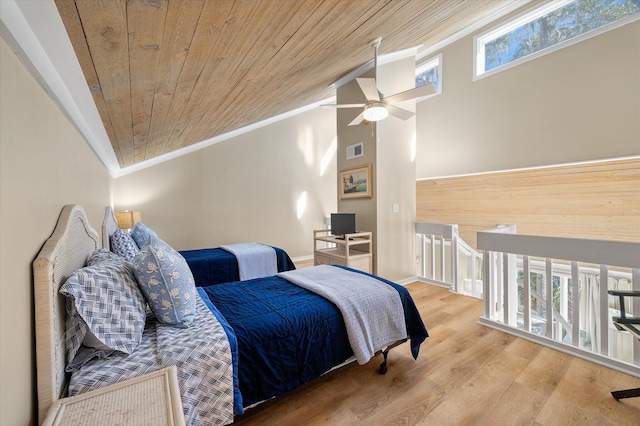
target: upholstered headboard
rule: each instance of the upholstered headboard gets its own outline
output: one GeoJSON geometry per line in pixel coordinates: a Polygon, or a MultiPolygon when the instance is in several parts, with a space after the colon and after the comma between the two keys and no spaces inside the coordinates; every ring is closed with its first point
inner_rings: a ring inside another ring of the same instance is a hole
{"type": "Polygon", "coordinates": [[[78,205],[66,205],[62,210],[55,228],[33,263],[35,312],[37,377],[38,408],[40,422],[43,420],[51,403],[60,398],[66,390],[67,378],[65,372],[66,359],[65,352],[65,298],[57,292],[74,271],[85,266],[88,256],[99,247],[99,235],[91,226],[82,207],[78,205]]]}
{"type": "Polygon", "coordinates": [[[113,234],[118,228],[118,224],[114,212],[113,208],[111,206],[107,206],[105,210],[105,215],[103,220],[102,229],[102,247],[110,251],[110,238],[113,234]]]}

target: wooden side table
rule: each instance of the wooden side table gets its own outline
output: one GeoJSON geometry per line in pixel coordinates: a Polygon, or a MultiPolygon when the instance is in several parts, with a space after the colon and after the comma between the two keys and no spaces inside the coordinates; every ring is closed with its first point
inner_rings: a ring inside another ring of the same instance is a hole
{"type": "Polygon", "coordinates": [[[86,426],[105,425],[168,425],[183,426],[185,422],[175,366],[171,366],[148,374],[71,397],[59,399],[52,404],[43,423],[44,426],[63,425],[86,426]]]}
{"type": "Polygon", "coordinates": [[[330,234],[331,230],[314,230],[314,265],[329,264],[336,264],[341,265],[371,273],[373,268],[372,261],[372,232],[358,232],[346,235],[344,239],[342,239],[330,234]],[[318,247],[319,242],[329,243],[333,247],[323,248],[318,247]]]}

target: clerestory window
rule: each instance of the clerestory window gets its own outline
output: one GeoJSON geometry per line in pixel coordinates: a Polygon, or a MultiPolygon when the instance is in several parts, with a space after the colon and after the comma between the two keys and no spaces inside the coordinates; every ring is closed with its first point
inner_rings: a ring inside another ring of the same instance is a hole
{"type": "Polygon", "coordinates": [[[442,55],[440,54],[421,63],[416,66],[415,88],[428,84],[433,83],[436,90],[436,93],[417,100],[425,99],[429,97],[442,93],[442,55]]]}
{"type": "Polygon", "coordinates": [[[528,12],[507,23],[475,37],[474,42],[475,57],[474,66],[474,78],[479,78],[543,55],[640,18],[640,0],[554,0],[528,12]]]}

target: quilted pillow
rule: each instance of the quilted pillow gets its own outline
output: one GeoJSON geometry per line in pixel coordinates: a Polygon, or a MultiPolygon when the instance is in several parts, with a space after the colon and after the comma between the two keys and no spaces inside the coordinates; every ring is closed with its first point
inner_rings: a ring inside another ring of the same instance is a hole
{"type": "MultiPolygon", "coordinates": [[[[67,296],[66,349],[68,363],[67,369],[72,370],[77,363],[73,361],[84,342],[86,336],[91,334],[102,344],[86,342],[96,348],[93,355],[101,357],[108,355],[103,352],[107,350],[126,355],[132,353],[141,340],[146,318],[146,303],[143,295],[137,285],[130,262],[121,261],[109,261],[98,263],[75,271],[60,289],[60,293],[67,296]],[[95,355],[96,351],[102,354],[95,355]]],[[[104,255],[103,251],[95,255],[104,255]]]]}
{"type": "Polygon", "coordinates": [[[156,233],[151,229],[145,225],[141,222],[137,222],[131,232],[131,235],[134,240],[140,249],[145,245],[150,236],[158,237],[156,233]]]}
{"type": "Polygon", "coordinates": [[[134,273],[140,287],[154,315],[162,324],[176,326],[182,328],[189,327],[195,318],[196,300],[196,290],[193,275],[185,259],[165,242],[155,236],[151,235],[147,244],[143,246],[133,260],[134,273]]]}
{"type": "Polygon", "coordinates": [[[110,238],[111,249],[114,253],[119,255],[131,262],[139,250],[139,248],[134,240],[131,235],[121,229],[117,229],[110,238]]]}

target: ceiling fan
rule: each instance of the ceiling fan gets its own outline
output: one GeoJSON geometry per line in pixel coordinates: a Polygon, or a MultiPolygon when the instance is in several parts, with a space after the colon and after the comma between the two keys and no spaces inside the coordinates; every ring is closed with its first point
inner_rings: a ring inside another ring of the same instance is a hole
{"type": "Polygon", "coordinates": [[[377,74],[378,48],[381,42],[381,38],[378,38],[369,43],[374,50],[374,72],[375,78],[356,78],[358,85],[367,99],[366,103],[356,104],[346,104],[324,105],[339,108],[363,108],[363,110],[354,120],[349,123],[349,126],[358,125],[365,121],[378,121],[383,119],[390,115],[406,120],[416,114],[393,104],[402,102],[436,93],[433,83],[414,88],[386,97],[385,97],[378,91],[376,82],[377,74]]]}

